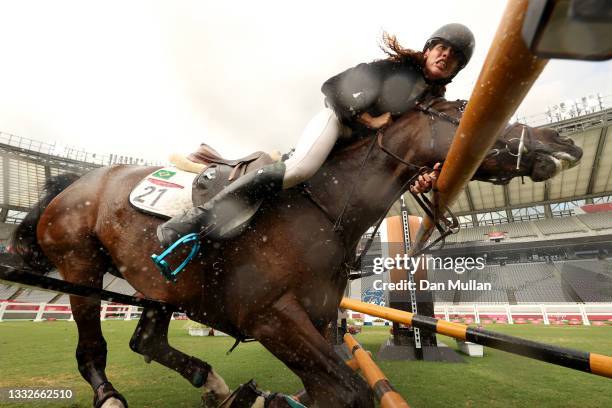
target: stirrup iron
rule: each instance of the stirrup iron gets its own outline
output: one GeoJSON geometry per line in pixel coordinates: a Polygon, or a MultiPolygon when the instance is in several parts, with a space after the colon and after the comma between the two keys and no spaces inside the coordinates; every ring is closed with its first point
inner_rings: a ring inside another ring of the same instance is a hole
{"type": "Polygon", "coordinates": [[[199,250],[200,244],[199,234],[195,233],[191,233],[182,237],[176,241],[159,255],[153,254],[151,257],[155,265],[160,271],[163,276],[169,281],[176,283],[177,277],[192,259],[195,257],[199,250]],[[180,265],[176,269],[172,270],[165,258],[173,252],[177,248],[184,245],[188,245],[191,244],[191,248],[190,252],[180,265]]]}

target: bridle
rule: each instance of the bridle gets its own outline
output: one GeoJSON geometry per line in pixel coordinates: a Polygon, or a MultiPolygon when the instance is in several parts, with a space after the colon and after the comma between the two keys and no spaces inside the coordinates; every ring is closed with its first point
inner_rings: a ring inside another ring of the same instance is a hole
{"type": "MultiPolygon", "coordinates": [[[[504,144],[504,148],[494,148],[487,154],[486,158],[491,158],[505,154],[516,157],[516,170],[520,169],[520,164],[525,163],[528,167],[531,161],[530,159],[526,164],[524,161],[524,153],[535,151],[533,136],[533,130],[528,126],[517,123],[510,126],[523,126],[521,136],[508,139],[504,144]],[[519,143],[516,147],[516,151],[514,153],[510,143],[515,140],[519,143]]],[[[499,176],[488,180],[494,184],[501,185],[508,184],[513,177],[513,176],[499,176]]],[[[507,127],[505,131],[509,131],[507,127]]]]}
{"type": "MultiPolygon", "coordinates": [[[[380,128],[372,139],[360,167],[356,180],[360,180],[369,158],[373,150],[376,146],[383,152],[400,163],[416,170],[415,174],[402,185],[397,196],[392,200],[384,213],[377,221],[374,229],[360,254],[355,258],[351,255],[352,260],[344,263],[347,271],[358,270],[362,259],[369,249],[378,230],[384,218],[397,199],[405,192],[407,186],[411,184],[424,174],[434,171],[432,168],[415,164],[404,159],[384,145],[384,128],[380,128]]],[[[440,235],[433,241],[412,255],[416,257],[425,252],[441,241],[443,248],[446,236],[458,232],[459,223],[457,218],[446,205],[440,213],[425,194],[410,191],[416,202],[433,222],[440,235]]],[[[429,119],[432,143],[436,140],[437,131],[436,126],[436,117],[457,126],[468,102],[464,100],[456,107],[459,117],[454,117],[444,112],[438,111],[432,107],[436,102],[445,98],[433,98],[424,103],[416,103],[415,109],[427,115],[429,119]]],[[[523,153],[532,150],[533,146],[532,130],[526,125],[520,138],[512,138],[506,141],[504,148],[492,150],[486,157],[494,157],[501,154],[508,154],[517,158],[518,167],[524,158],[523,153]],[[510,144],[514,140],[520,141],[515,154],[510,144]]],[[[303,185],[303,191],[310,199],[327,217],[333,224],[333,232],[342,232],[342,222],[349,205],[357,183],[354,181],[347,195],[340,213],[335,219],[331,216],[327,208],[314,197],[307,185],[303,185]]],[[[488,180],[495,184],[505,184],[510,181],[512,177],[503,177],[499,176],[495,179],[488,180]]],[[[362,277],[361,273],[347,273],[348,279],[356,279],[362,277]]],[[[433,191],[436,191],[435,185],[433,191]]]]}

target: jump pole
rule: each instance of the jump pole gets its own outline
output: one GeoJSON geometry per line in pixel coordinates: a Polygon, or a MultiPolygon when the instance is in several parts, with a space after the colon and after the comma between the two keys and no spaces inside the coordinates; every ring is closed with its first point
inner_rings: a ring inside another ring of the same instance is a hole
{"type": "Polygon", "coordinates": [[[364,377],[380,402],[382,408],[409,408],[408,404],[392,386],[384,374],[374,362],[370,354],[362,348],[356,340],[348,333],[344,335],[345,343],[353,357],[356,361],[364,377]]]}
{"type": "MultiPolygon", "coordinates": [[[[305,389],[303,389],[291,395],[292,399],[299,403],[304,405],[308,405],[312,404],[312,400],[305,389]]],[[[356,372],[360,370],[359,362],[354,358],[350,359],[345,361],[345,364],[352,370],[356,372]]]]}
{"type": "Polygon", "coordinates": [[[428,330],[460,340],[472,342],[503,351],[558,365],[606,377],[612,378],[612,357],[604,355],[555,346],[524,339],[484,329],[472,327],[459,323],[455,323],[371,304],[347,298],[343,298],[340,304],[341,308],[348,309],[366,314],[428,330]]]}
{"type": "MultiPolygon", "coordinates": [[[[509,0],[501,21],[465,110],[443,166],[434,191],[435,214],[441,214],[440,209],[451,206],[473,176],[487,153],[493,145],[498,135],[506,125],[549,60],[538,58],[531,53],[524,43],[521,31],[529,0],[509,0]]],[[[433,230],[432,220],[426,216],[416,237],[417,245],[410,251],[414,254],[419,250],[430,236],[433,230]]]]}

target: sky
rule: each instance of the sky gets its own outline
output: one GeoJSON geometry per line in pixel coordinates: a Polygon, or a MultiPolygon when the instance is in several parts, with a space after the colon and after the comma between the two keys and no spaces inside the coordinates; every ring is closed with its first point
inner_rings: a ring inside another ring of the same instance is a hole
{"type": "MultiPolygon", "coordinates": [[[[395,34],[405,48],[421,49],[428,36],[444,23],[459,22],[469,26],[476,36],[476,50],[471,62],[448,87],[447,99],[468,99],[507,2],[499,0],[414,2],[410,1],[317,1],[300,2],[176,1],[66,1],[0,0],[0,132],[63,146],[78,147],[91,152],[123,154],[163,162],[171,152],[189,153],[204,141],[231,159],[258,150],[277,149],[284,152],[295,145],[306,123],[324,106],[320,85],[330,77],[354,65],[385,57],[379,47],[382,30],[395,34]]],[[[549,105],[591,94],[612,95],[612,62],[589,63],[552,60],[518,109],[519,117],[543,113],[549,105]]]]}

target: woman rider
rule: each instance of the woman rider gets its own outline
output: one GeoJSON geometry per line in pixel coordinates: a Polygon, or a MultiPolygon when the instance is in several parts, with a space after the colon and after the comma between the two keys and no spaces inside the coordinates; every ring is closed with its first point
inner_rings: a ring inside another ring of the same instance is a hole
{"type": "MultiPolygon", "coordinates": [[[[204,205],[192,208],[184,214],[173,218],[158,227],[157,236],[165,248],[184,235],[204,229],[217,231],[232,219],[233,214],[223,207],[234,207],[230,204],[235,200],[252,203],[280,190],[290,188],[310,178],[320,168],[340,136],[349,128],[366,127],[376,129],[389,125],[394,117],[398,117],[413,108],[417,102],[429,97],[444,96],[445,87],[470,60],[474,47],[474,36],[468,28],[460,24],[446,24],[436,31],[425,44],[421,53],[401,47],[395,37],[384,34],[383,39],[387,49],[383,49],[388,55],[387,59],[361,64],[327,80],[322,87],[327,107],[315,116],[307,125],[292,156],[284,162],[277,162],[245,175],[226,187],[204,205]]],[[[424,192],[430,188],[438,174],[434,172],[422,177],[410,187],[413,192],[424,192]]],[[[224,238],[213,233],[209,236],[214,239],[224,238]]]]}

